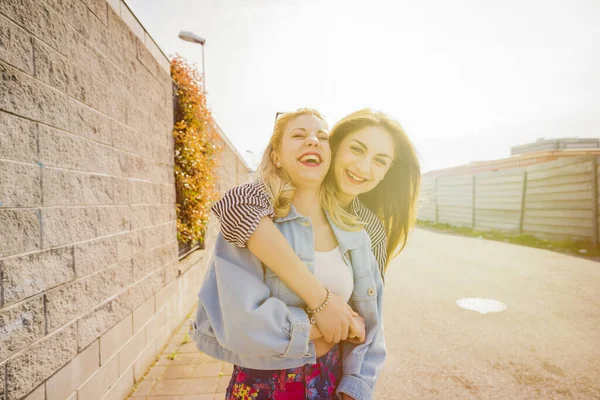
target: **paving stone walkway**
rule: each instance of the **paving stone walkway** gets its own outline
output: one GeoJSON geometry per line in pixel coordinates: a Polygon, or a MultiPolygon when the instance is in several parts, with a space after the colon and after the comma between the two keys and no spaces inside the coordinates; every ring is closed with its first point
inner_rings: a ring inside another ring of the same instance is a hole
{"type": "Polygon", "coordinates": [[[157,360],[129,398],[131,400],[223,400],[233,369],[232,365],[217,360],[197,350],[194,341],[187,335],[188,325],[187,319],[186,321],[157,360]]]}

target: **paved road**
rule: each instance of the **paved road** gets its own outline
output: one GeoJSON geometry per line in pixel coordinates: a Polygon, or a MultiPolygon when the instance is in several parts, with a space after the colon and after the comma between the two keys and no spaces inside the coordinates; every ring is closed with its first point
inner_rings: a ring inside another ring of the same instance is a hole
{"type": "Polygon", "coordinates": [[[376,399],[600,399],[600,263],[542,250],[503,243],[443,234],[417,229],[404,252],[390,265],[387,276],[384,309],[388,359],[378,383],[376,399]],[[504,312],[485,315],[459,308],[455,300],[465,297],[483,297],[501,301],[509,307],[504,312]]]}

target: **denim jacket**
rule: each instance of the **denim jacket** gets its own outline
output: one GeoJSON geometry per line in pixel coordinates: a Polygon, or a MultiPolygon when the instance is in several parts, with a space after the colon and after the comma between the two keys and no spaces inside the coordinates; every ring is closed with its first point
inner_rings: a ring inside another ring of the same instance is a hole
{"type": "MultiPolygon", "coordinates": [[[[247,368],[258,369],[286,369],[316,363],[315,347],[309,339],[311,326],[304,309],[305,303],[296,295],[268,268],[246,249],[238,247],[226,241],[219,232],[207,272],[199,294],[199,303],[195,320],[191,321],[191,334],[200,350],[215,358],[247,368]]],[[[382,310],[383,285],[377,262],[371,251],[370,240],[365,231],[349,232],[342,230],[329,220],[347,265],[353,271],[354,287],[349,303],[365,320],[367,329],[365,342],[357,346],[345,341],[342,347],[343,376],[338,386],[337,393],[343,392],[358,400],[372,399],[377,376],[384,362],[386,354],[383,331],[382,310]]],[[[314,273],[314,235],[310,218],[299,215],[293,206],[287,216],[275,219],[275,224],[307,267],[314,273]]]]}

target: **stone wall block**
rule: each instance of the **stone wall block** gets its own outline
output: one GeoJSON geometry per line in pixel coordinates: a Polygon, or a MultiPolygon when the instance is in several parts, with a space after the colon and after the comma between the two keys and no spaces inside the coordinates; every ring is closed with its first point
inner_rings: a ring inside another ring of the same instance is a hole
{"type": "Polygon", "coordinates": [[[4,305],[9,304],[45,291],[74,279],[75,275],[73,267],[73,247],[67,246],[21,256],[6,258],[0,261],[0,268],[2,271],[2,284],[4,292],[4,305]]]}
{"type": "Polygon", "coordinates": [[[0,160],[0,206],[5,207],[37,207],[41,206],[42,197],[41,184],[41,174],[40,167],[35,164],[24,164],[13,162],[0,160]]]}

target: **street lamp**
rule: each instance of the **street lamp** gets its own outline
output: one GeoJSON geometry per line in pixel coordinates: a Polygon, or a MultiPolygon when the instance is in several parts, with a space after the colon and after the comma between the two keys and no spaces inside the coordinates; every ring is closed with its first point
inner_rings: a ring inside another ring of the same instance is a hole
{"type": "Polygon", "coordinates": [[[203,83],[203,87],[205,94],[206,92],[205,67],[204,60],[204,47],[206,40],[195,34],[189,31],[181,31],[178,36],[181,39],[189,42],[201,44],[202,48],[202,63],[203,83]]]}
{"type": "Polygon", "coordinates": [[[249,150],[246,150],[245,153],[250,154],[251,158],[252,167],[252,171],[255,171],[256,169],[255,155],[253,151],[249,150]]]}

